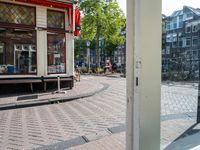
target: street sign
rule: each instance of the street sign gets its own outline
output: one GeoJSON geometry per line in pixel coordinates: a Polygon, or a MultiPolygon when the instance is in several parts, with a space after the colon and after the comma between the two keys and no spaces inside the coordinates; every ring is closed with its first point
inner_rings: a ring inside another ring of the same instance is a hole
{"type": "Polygon", "coordinates": [[[86,44],[89,48],[90,45],[90,41],[87,41],[86,44]]]}

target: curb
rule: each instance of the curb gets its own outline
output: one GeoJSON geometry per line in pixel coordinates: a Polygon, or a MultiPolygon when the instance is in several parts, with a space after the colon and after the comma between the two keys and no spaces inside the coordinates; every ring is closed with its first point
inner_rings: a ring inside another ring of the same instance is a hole
{"type": "Polygon", "coordinates": [[[31,149],[34,150],[62,150],[77,146],[92,142],[98,140],[107,136],[113,136],[111,135],[116,134],[127,131],[126,130],[126,126],[125,125],[122,125],[118,126],[105,129],[99,132],[94,133],[89,135],[79,136],[75,138],[70,139],[65,141],[59,142],[52,144],[36,148],[31,149]]]}
{"type": "Polygon", "coordinates": [[[80,94],[80,95],[64,97],[60,98],[56,98],[48,99],[28,101],[17,103],[4,104],[0,105],[0,111],[5,110],[12,109],[16,109],[28,107],[39,106],[51,104],[57,103],[61,103],[74,100],[90,97],[95,95],[96,94],[97,94],[105,90],[109,87],[109,84],[101,83],[103,86],[104,87],[99,90],[92,92],[91,92],[84,94],[80,94]]]}

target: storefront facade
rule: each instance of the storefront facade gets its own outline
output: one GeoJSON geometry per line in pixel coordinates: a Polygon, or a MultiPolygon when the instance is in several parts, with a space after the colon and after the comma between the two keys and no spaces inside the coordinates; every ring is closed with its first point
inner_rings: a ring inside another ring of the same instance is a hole
{"type": "Polygon", "coordinates": [[[26,2],[27,1],[19,0],[14,1],[10,0],[0,0],[0,84],[11,83],[7,80],[18,81],[15,83],[23,83],[22,80],[26,80],[27,83],[34,83],[37,81],[38,83],[46,81],[56,81],[58,76],[70,82],[70,87],[73,87],[73,68],[74,44],[73,35],[75,30],[74,24],[75,4],[68,1],[53,1],[55,2],[44,0],[43,2],[35,0],[26,2]]]}

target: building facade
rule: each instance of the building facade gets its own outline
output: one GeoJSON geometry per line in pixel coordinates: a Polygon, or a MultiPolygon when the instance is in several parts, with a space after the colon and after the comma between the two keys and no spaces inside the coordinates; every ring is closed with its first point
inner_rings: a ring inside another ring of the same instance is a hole
{"type": "MultiPolygon", "coordinates": [[[[120,73],[125,73],[126,71],[126,42],[122,44],[117,47],[114,52],[114,60],[113,62],[117,64],[118,68],[118,71],[122,72],[120,73]]],[[[126,27],[125,27],[121,29],[120,34],[125,37],[126,40],[126,27]]]]}
{"type": "Polygon", "coordinates": [[[162,71],[165,78],[170,78],[170,77],[180,79],[189,80],[195,79],[198,75],[199,65],[198,67],[199,62],[198,55],[199,57],[200,47],[200,9],[196,9],[191,7],[185,6],[184,6],[182,10],[175,11],[172,15],[167,17],[163,17],[163,23],[165,26],[165,30],[164,28],[162,36],[163,41],[162,46],[162,71]]]}
{"type": "Polygon", "coordinates": [[[0,0],[0,81],[0,86],[4,84],[21,83],[19,84],[30,83],[32,91],[32,83],[36,83],[43,84],[45,89],[47,84],[50,82],[56,81],[59,75],[62,81],[70,81],[64,85],[68,85],[73,86],[73,69],[74,43],[73,36],[75,29],[75,24],[74,20],[75,12],[75,3],[73,3],[69,0],[58,1],[43,0],[45,1],[34,0],[25,1],[27,0],[0,0]],[[9,82],[11,78],[12,82],[9,82]]]}

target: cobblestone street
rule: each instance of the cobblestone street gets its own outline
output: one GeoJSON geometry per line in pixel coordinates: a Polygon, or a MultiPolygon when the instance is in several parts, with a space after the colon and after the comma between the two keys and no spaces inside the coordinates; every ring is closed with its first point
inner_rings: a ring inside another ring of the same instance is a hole
{"type": "MultiPolygon", "coordinates": [[[[107,84],[110,86],[105,90],[100,92],[90,97],[80,99],[63,103],[33,107],[16,109],[6,110],[0,111],[0,149],[31,149],[50,145],[76,138],[82,136],[90,137],[87,139],[90,141],[96,140],[94,135],[100,135],[100,138],[106,137],[110,135],[109,128],[111,128],[125,125],[126,107],[126,79],[124,78],[89,76],[83,76],[81,81],[93,83],[99,82],[103,84],[107,84]]],[[[161,118],[162,121],[161,126],[161,147],[164,148],[181,134],[195,122],[195,114],[197,106],[197,88],[192,85],[184,86],[177,84],[174,85],[164,84],[162,85],[161,118]]],[[[125,138],[124,133],[120,133],[120,139],[116,134],[115,138],[121,141],[120,149],[124,149],[125,145],[125,138]]],[[[84,90],[84,86],[83,89],[79,90],[84,90]]]]}

